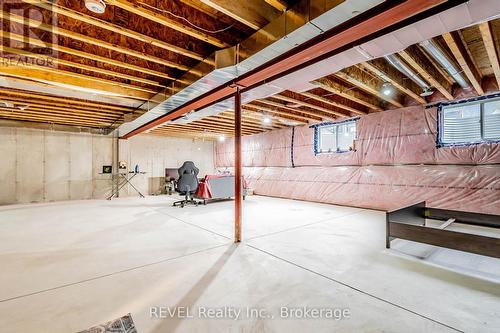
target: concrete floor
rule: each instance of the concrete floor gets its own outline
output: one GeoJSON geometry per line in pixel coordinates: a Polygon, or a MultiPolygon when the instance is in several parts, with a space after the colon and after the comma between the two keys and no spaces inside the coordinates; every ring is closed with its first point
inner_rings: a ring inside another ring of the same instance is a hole
{"type": "Polygon", "coordinates": [[[122,198],[111,201],[96,200],[0,207],[0,332],[27,332],[74,333],[131,313],[139,333],[192,332],[500,332],[500,260],[396,240],[392,250],[385,250],[385,213],[361,209],[254,196],[245,201],[243,231],[244,242],[237,246],[232,244],[232,202],[218,202],[199,207],[173,208],[170,203],[179,197],[122,198]],[[280,318],[280,307],[304,307],[320,309],[348,309],[351,317],[340,320],[322,319],[280,318]],[[239,320],[201,318],[195,313],[200,308],[262,309],[269,318],[248,318],[243,314],[239,320]],[[189,307],[192,319],[158,319],[150,317],[150,307],[189,307]]]}

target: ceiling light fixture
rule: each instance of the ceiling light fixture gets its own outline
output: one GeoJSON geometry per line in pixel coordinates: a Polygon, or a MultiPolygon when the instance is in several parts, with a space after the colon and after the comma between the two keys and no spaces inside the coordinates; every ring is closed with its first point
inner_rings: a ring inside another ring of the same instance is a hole
{"type": "Polygon", "coordinates": [[[422,97],[426,97],[430,96],[435,92],[430,88],[426,89],[425,88],[421,94],[420,92],[420,96],[422,97]]]}
{"type": "Polygon", "coordinates": [[[266,115],[265,114],[262,120],[263,123],[266,124],[270,124],[272,122],[272,118],[270,116],[266,115]]]}
{"type": "Polygon", "coordinates": [[[85,5],[88,10],[94,13],[98,14],[102,14],[105,12],[106,6],[105,2],[102,0],[85,0],[85,5]]]}
{"type": "Polygon", "coordinates": [[[386,96],[390,96],[391,95],[394,93],[394,90],[391,83],[387,82],[386,82],[382,85],[381,90],[382,94],[386,96]]]}
{"type": "Polygon", "coordinates": [[[219,143],[220,142],[224,142],[225,140],[225,136],[224,135],[220,135],[218,138],[219,143]]]}

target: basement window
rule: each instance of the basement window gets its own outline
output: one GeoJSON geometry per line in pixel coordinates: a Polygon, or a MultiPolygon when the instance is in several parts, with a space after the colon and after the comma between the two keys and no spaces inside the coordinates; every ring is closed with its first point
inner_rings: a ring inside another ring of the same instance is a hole
{"type": "Polygon", "coordinates": [[[463,102],[455,104],[441,105],[438,110],[439,123],[438,134],[438,147],[448,146],[463,145],[486,143],[500,142],[500,98],[489,98],[463,102]]]}
{"type": "Polygon", "coordinates": [[[354,142],[356,138],[356,128],[357,118],[335,123],[323,123],[312,126],[314,129],[314,149],[315,155],[325,153],[341,153],[355,150],[354,149],[354,142]]]}

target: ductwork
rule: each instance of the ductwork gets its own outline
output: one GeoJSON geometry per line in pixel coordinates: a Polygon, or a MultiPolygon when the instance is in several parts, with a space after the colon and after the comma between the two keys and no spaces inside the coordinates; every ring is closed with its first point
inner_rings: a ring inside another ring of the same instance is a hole
{"type": "MultiPolygon", "coordinates": [[[[189,86],[184,88],[135,120],[121,125],[119,129],[119,135],[123,136],[141,126],[176,109],[191,100],[269,61],[300,44],[383,2],[379,0],[367,1],[347,0],[308,21],[307,18],[312,16],[311,12],[318,13],[320,8],[324,8],[326,1],[316,0],[307,1],[303,0],[276,20],[234,48],[218,51],[213,58],[217,65],[215,69],[189,86]]],[[[470,0],[468,2],[395,31],[335,55],[322,61],[293,72],[242,95],[242,103],[269,96],[287,89],[299,92],[317,87],[310,82],[353,65],[376,58],[399,52],[407,47],[443,34],[491,19],[500,14],[500,2],[496,0],[470,0]]],[[[232,98],[190,114],[188,121],[193,121],[203,117],[232,109],[235,105],[232,98]]],[[[181,118],[179,122],[187,121],[181,118]]]]}
{"type": "Polygon", "coordinates": [[[390,64],[402,73],[413,81],[423,89],[422,95],[428,95],[431,93],[432,89],[423,79],[408,66],[404,63],[400,61],[396,55],[391,54],[384,57],[390,64]]]}
{"type": "Polygon", "coordinates": [[[433,40],[426,40],[422,42],[421,41],[420,45],[426,52],[444,68],[453,78],[461,87],[465,89],[470,87],[468,83],[448,57],[439,47],[433,40]]]}
{"type": "MultiPolygon", "coordinates": [[[[315,0],[301,0],[275,20],[236,46],[218,51],[211,58],[216,67],[197,81],[186,87],[176,82],[172,89],[177,92],[166,100],[133,121],[122,124],[119,128],[119,135],[123,136],[138,127],[168,113],[189,101],[219,86],[224,84],[249,71],[272,60],[276,57],[369,9],[383,2],[383,0],[346,0],[339,4],[335,1],[315,0]]],[[[190,115],[187,119],[179,118],[174,122],[182,123],[191,122],[204,117],[220,113],[232,108],[234,104],[232,99],[228,99],[190,115]]],[[[267,84],[242,95],[242,104],[278,93],[286,89],[272,84],[267,84]]],[[[195,67],[192,71],[205,72],[210,69],[206,61],[195,67]]],[[[185,76],[191,76],[189,72],[185,76]]]]}

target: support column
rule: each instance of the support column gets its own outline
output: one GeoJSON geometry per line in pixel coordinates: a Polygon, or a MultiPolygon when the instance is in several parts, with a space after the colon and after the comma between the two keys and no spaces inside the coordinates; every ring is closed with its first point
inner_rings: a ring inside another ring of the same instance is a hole
{"type": "Polygon", "coordinates": [[[235,239],[235,243],[239,243],[241,240],[241,231],[242,209],[242,172],[241,149],[241,96],[240,91],[238,87],[236,87],[236,92],[234,97],[235,101],[234,124],[234,132],[235,136],[234,140],[235,156],[235,162],[234,166],[235,170],[235,239]]]}

